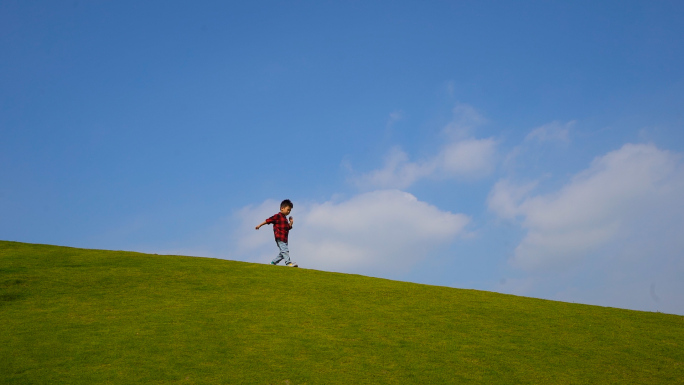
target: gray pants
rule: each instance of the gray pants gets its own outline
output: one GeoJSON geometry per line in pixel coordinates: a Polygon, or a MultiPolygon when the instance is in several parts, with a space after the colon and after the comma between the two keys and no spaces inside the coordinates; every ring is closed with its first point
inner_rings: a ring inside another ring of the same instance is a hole
{"type": "Polygon", "coordinates": [[[288,244],[284,242],[277,240],[276,241],[276,242],[280,251],[278,255],[276,257],[272,262],[272,264],[277,264],[282,260],[284,259],[286,265],[291,262],[290,260],[289,253],[288,244]]]}

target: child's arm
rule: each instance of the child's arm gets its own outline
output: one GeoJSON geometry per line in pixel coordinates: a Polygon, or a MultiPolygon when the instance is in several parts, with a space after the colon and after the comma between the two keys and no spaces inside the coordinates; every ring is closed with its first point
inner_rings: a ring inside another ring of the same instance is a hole
{"type": "Polygon", "coordinates": [[[289,224],[291,230],[293,227],[293,223],[294,221],[292,216],[290,216],[289,219],[289,224]]]}
{"type": "Polygon", "coordinates": [[[262,226],[267,224],[267,221],[265,221],[260,224],[256,226],[256,230],[259,230],[262,226]]]}

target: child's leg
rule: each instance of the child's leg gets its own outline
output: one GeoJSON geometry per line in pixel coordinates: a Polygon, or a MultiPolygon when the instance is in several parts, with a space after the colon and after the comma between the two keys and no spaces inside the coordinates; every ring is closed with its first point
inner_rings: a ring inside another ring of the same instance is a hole
{"type": "Polygon", "coordinates": [[[271,264],[275,265],[277,264],[283,259],[282,252],[279,252],[279,253],[274,259],[271,263],[271,264]]]}
{"type": "Polygon", "coordinates": [[[284,259],[286,264],[290,263],[288,244],[284,242],[280,241],[276,241],[279,248],[280,252],[276,258],[274,259],[272,263],[275,264],[279,263],[280,261],[284,259]]]}

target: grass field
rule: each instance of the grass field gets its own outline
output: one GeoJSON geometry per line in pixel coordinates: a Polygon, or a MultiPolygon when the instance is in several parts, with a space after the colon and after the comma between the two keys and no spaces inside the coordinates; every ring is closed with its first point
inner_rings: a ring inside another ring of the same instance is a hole
{"type": "Polygon", "coordinates": [[[359,276],[204,258],[152,255],[129,252],[81,249],[0,241],[0,384],[154,384],[161,383],[198,384],[670,384],[684,383],[684,317],[541,300],[487,292],[413,284],[359,276]]]}

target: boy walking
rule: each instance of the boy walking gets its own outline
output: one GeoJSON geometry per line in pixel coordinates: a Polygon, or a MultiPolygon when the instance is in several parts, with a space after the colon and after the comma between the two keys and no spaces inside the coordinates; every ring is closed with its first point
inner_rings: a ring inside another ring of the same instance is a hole
{"type": "Polygon", "coordinates": [[[293,218],[290,216],[288,221],[287,215],[289,215],[293,207],[292,203],[289,199],[282,201],[280,207],[280,212],[267,219],[256,227],[257,231],[264,225],[269,224],[273,224],[275,240],[280,251],[279,253],[271,263],[273,265],[278,264],[281,260],[285,259],[285,265],[291,267],[298,267],[298,265],[290,261],[288,245],[288,237],[289,231],[293,226],[293,218]]]}

